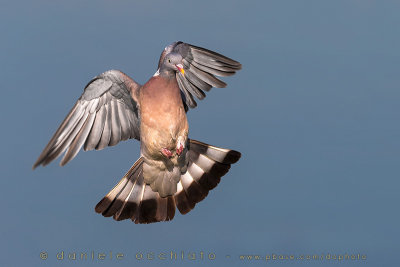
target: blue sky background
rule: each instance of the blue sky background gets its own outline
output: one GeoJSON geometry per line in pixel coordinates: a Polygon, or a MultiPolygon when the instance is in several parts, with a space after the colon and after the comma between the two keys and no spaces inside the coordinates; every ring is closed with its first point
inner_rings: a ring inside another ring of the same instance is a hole
{"type": "MultiPolygon", "coordinates": [[[[0,59],[2,147],[1,158],[0,200],[3,205],[0,223],[0,266],[166,266],[242,266],[246,263],[237,258],[242,254],[354,254],[367,255],[367,261],[301,261],[269,262],[274,265],[329,266],[397,266],[399,247],[400,127],[399,123],[400,81],[400,1],[343,0],[329,1],[43,1],[2,1],[0,5],[0,59]],[[139,156],[139,142],[129,141],[101,151],[80,153],[72,162],[61,168],[58,161],[32,172],[31,166],[92,77],[108,69],[121,69],[142,84],[154,74],[160,52],[167,44],[180,40],[217,51],[241,62],[244,68],[235,76],[224,79],[229,85],[224,89],[215,89],[189,113],[190,138],[241,151],[243,156],[206,199],[187,215],[177,214],[172,222],[138,226],[128,221],[117,222],[94,213],[94,206],[119,180],[139,156]],[[216,260],[138,261],[134,256],[139,252],[171,252],[216,253],[216,260]],[[56,260],[56,254],[60,252],[124,253],[124,260],[84,261],[56,260]],[[46,250],[49,258],[42,261],[38,254],[46,250]]],[[[265,260],[250,265],[266,265],[265,260]]]]}

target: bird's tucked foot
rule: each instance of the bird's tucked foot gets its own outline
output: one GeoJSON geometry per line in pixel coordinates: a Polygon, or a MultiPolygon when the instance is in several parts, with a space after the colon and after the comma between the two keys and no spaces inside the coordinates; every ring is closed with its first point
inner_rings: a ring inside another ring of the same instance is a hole
{"type": "Polygon", "coordinates": [[[177,142],[176,151],[176,152],[179,157],[182,153],[184,149],[184,145],[183,138],[181,137],[179,137],[177,142]]]}
{"type": "Polygon", "coordinates": [[[170,158],[174,155],[173,154],[170,150],[166,148],[162,148],[161,152],[165,157],[170,158]]]}

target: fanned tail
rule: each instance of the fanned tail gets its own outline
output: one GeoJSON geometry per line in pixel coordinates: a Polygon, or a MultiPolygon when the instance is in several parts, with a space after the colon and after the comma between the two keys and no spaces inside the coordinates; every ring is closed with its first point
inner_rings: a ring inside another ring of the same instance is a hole
{"type": "Polygon", "coordinates": [[[175,211],[175,204],[172,196],[161,198],[157,192],[153,192],[149,185],[144,184],[143,173],[143,164],[144,160],[141,156],[115,187],[95,206],[95,211],[106,217],[112,217],[117,221],[126,219],[130,219],[136,223],[147,223],[170,220],[174,217],[175,211]]]}
{"type": "Polygon", "coordinates": [[[229,170],[231,165],[237,162],[241,156],[240,152],[233,150],[216,147],[196,140],[190,140],[189,155],[189,163],[187,171],[184,175],[181,176],[181,180],[179,181],[177,191],[174,196],[177,207],[181,214],[185,214],[194,208],[197,203],[201,201],[207,196],[209,191],[216,187],[220,181],[221,177],[225,175],[229,170]]]}
{"type": "Polygon", "coordinates": [[[238,151],[215,147],[195,140],[190,140],[189,147],[189,161],[187,171],[182,174],[177,186],[177,191],[173,196],[161,197],[158,192],[154,192],[149,185],[144,183],[143,172],[143,167],[144,157],[139,158],[131,168],[115,187],[96,205],[95,211],[106,217],[112,217],[116,220],[130,219],[136,223],[149,223],[173,220],[175,213],[175,206],[184,215],[194,208],[197,203],[201,201],[207,196],[209,191],[216,187],[220,181],[221,177],[229,171],[231,165],[239,160],[241,155],[238,151]]]}

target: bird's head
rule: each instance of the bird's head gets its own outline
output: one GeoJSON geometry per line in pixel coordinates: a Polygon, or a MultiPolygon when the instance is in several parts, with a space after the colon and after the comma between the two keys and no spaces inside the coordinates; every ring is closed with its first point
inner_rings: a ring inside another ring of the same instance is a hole
{"type": "Polygon", "coordinates": [[[165,57],[161,67],[162,70],[178,72],[184,74],[185,71],[184,70],[182,62],[182,56],[178,53],[170,53],[165,56],[165,57]]]}

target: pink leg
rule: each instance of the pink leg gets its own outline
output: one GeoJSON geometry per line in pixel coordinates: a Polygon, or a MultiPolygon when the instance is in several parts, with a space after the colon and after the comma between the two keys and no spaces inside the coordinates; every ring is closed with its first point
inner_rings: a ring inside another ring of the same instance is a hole
{"type": "Polygon", "coordinates": [[[173,154],[172,153],[171,151],[166,148],[162,148],[161,152],[165,157],[170,158],[171,158],[173,154]]]}
{"type": "Polygon", "coordinates": [[[182,139],[184,138],[180,137],[179,137],[177,141],[176,152],[179,157],[182,153],[184,149],[184,143],[182,139]]]}

